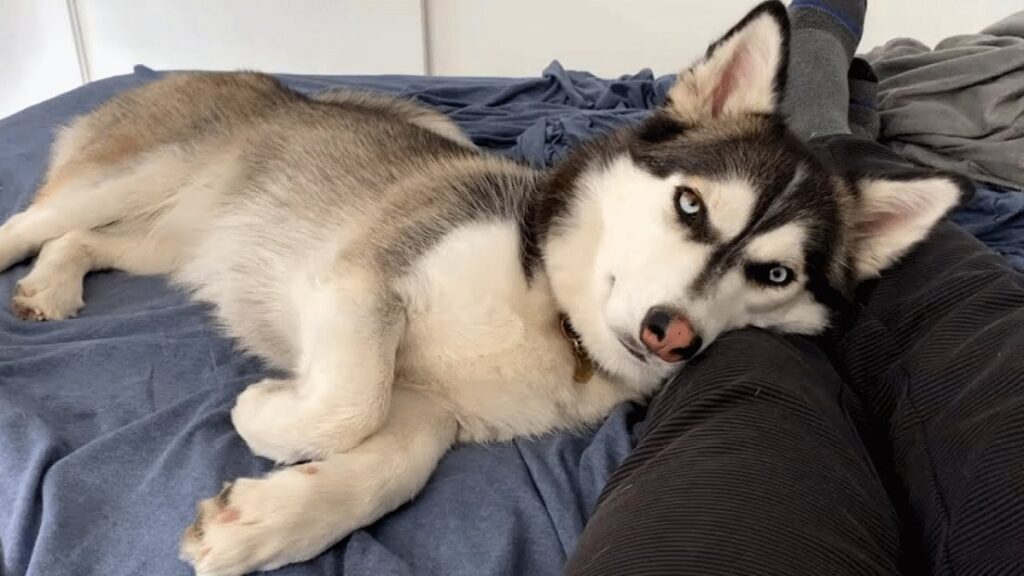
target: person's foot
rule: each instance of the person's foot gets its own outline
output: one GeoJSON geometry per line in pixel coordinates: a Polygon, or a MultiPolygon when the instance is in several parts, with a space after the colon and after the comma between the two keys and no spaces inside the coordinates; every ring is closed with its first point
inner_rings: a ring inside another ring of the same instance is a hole
{"type": "Polygon", "coordinates": [[[848,113],[850,96],[847,75],[862,34],[867,0],[793,0],[789,6],[792,34],[790,48],[789,74],[783,108],[790,120],[790,124],[797,134],[807,139],[830,134],[849,134],[848,113]]]}

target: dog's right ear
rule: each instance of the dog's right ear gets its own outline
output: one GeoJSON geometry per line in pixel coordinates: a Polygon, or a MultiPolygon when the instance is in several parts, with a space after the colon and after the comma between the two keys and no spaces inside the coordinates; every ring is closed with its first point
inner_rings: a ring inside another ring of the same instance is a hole
{"type": "Polygon", "coordinates": [[[788,62],[789,22],[785,6],[779,0],[761,3],[719,40],[710,46],[704,58],[682,72],[669,93],[668,111],[687,124],[700,124],[723,116],[751,113],[773,113],[778,109],[784,89],[788,62]]]}

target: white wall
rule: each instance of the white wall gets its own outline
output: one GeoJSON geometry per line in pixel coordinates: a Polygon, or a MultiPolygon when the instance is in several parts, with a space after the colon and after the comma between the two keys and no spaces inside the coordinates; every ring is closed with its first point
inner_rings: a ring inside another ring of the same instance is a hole
{"type": "Polygon", "coordinates": [[[612,0],[493,0],[486,2],[475,0],[428,0],[431,47],[431,70],[438,75],[481,75],[534,76],[554,58],[569,68],[588,70],[602,76],[615,76],[649,67],[660,73],[674,71],[701,54],[708,44],[744,14],[757,0],[650,0],[634,1],[612,0]]]}
{"type": "MultiPolygon", "coordinates": [[[[252,68],[275,72],[354,74],[396,73],[449,75],[534,76],[554,58],[570,68],[590,70],[601,76],[615,76],[648,67],[661,74],[677,70],[701,54],[707,44],[733,24],[757,0],[0,0],[0,117],[78,85],[83,80],[128,73],[138,62],[159,69],[223,69],[252,68]]],[[[975,31],[1023,7],[1021,0],[871,0],[863,47],[867,49],[896,36],[912,36],[931,44],[947,36],[975,31]]]]}
{"type": "Polygon", "coordinates": [[[861,48],[865,52],[895,37],[913,37],[932,47],[943,39],[956,35],[977,33],[989,25],[1018,11],[1024,10],[1024,0],[869,0],[869,8],[861,48]]]}
{"type": "Polygon", "coordinates": [[[75,87],[82,82],[70,22],[65,0],[0,0],[0,117],[75,87]]]}
{"type": "Polygon", "coordinates": [[[77,0],[88,65],[93,79],[130,72],[133,65],[141,63],[156,69],[223,69],[254,68],[267,71],[317,74],[348,73],[354,74],[393,73],[422,74],[424,70],[423,31],[420,0],[77,0]]]}
{"type": "MultiPolygon", "coordinates": [[[[555,57],[568,68],[588,70],[603,76],[615,76],[648,67],[660,74],[672,73],[702,55],[706,47],[759,1],[753,0],[427,0],[431,44],[430,57],[432,73],[442,75],[493,75],[534,76],[555,57]]],[[[930,45],[955,34],[972,33],[1024,7],[1023,0],[870,0],[864,39],[860,45],[865,51],[897,36],[915,37],[930,45]]]]}

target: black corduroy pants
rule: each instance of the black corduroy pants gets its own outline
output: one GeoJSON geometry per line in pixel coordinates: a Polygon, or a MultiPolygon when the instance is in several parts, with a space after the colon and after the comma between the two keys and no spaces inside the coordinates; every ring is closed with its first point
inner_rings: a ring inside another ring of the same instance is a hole
{"type": "MultiPolygon", "coordinates": [[[[565,570],[571,576],[686,574],[872,575],[877,574],[1024,574],[1024,276],[957,226],[943,222],[923,244],[879,280],[862,285],[850,327],[826,347],[807,339],[748,329],[723,336],[704,357],[690,365],[653,400],[636,450],[612,477],[565,570]]],[[[828,147],[836,161],[860,162],[859,153],[839,141],[828,147]]]]}

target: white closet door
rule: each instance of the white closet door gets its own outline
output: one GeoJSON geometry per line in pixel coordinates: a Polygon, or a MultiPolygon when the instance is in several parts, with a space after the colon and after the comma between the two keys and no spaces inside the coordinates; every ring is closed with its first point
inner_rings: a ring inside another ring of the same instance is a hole
{"type": "Polygon", "coordinates": [[[243,68],[286,73],[350,74],[423,73],[425,64],[421,0],[76,0],[90,76],[94,79],[130,72],[133,65],[142,64],[158,69],[187,69],[226,70],[243,68]]]}

